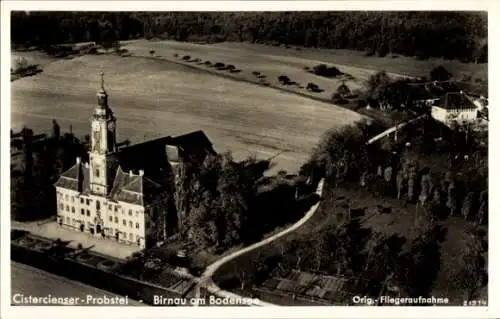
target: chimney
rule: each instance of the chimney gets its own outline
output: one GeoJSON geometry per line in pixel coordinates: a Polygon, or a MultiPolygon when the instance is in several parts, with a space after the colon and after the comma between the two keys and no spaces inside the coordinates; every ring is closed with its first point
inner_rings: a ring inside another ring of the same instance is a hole
{"type": "Polygon", "coordinates": [[[81,162],[81,158],[80,157],[76,157],[76,164],[80,164],[81,162]]]}
{"type": "Polygon", "coordinates": [[[129,176],[132,177],[133,176],[133,172],[131,169],[129,172],[129,176]]]}
{"type": "Polygon", "coordinates": [[[139,170],[139,176],[143,176],[144,174],[144,170],[139,170]]]}

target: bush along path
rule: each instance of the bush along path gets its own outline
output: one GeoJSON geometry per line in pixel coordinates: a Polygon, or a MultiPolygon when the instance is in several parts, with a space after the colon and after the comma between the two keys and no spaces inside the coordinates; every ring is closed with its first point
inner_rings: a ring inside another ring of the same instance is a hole
{"type": "MultiPolygon", "coordinates": [[[[304,217],[288,228],[261,241],[244,248],[222,258],[208,266],[198,281],[196,297],[200,299],[200,288],[203,287],[210,293],[222,298],[226,298],[234,300],[238,300],[245,299],[245,297],[222,289],[216,285],[212,278],[215,272],[224,264],[248,252],[252,251],[270,243],[298,229],[310,219],[315,213],[321,201],[320,201],[311,207],[304,217]]],[[[262,301],[258,299],[253,299],[252,303],[246,305],[255,306],[279,306],[274,304],[262,301]]],[[[318,184],[316,192],[321,198],[323,192],[324,178],[318,184]]]]}

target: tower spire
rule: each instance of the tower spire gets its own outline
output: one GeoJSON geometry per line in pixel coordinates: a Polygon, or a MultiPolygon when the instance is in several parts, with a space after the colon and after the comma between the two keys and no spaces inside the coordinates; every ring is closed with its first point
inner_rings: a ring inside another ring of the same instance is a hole
{"type": "Polygon", "coordinates": [[[98,107],[106,109],[108,107],[107,102],[108,97],[106,91],[104,87],[104,74],[102,71],[98,73],[99,78],[100,88],[97,94],[98,100],[98,107]]]}
{"type": "Polygon", "coordinates": [[[100,90],[103,92],[105,92],[104,85],[104,74],[101,70],[98,74],[100,78],[100,90]]]}

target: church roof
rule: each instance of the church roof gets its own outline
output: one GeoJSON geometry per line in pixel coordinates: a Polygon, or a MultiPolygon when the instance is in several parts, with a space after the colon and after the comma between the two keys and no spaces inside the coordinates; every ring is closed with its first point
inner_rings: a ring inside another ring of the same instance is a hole
{"type": "MultiPolygon", "coordinates": [[[[166,188],[162,186],[169,166],[169,161],[167,157],[167,146],[175,146],[182,150],[182,154],[191,153],[206,155],[215,153],[211,143],[206,135],[201,131],[196,131],[191,133],[175,137],[168,136],[125,147],[107,156],[109,167],[116,167],[109,177],[109,181],[112,185],[108,198],[114,200],[142,206],[146,205],[166,188]]],[[[73,190],[84,193],[90,191],[89,174],[89,167],[78,161],[73,167],[62,173],[55,186],[73,190]]]]}
{"type": "Polygon", "coordinates": [[[446,93],[444,97],[440,100],[439,107],[446,109],[473,109],[477,108],[470,100],[470,99],[466,97],[463,93],[459,92],[448,92],[450,93],[446,93]]]}
{"type": "Polygon", "coordinates": [[[56,181],[55,186],[58,187],[69,189],[80,192],[86,192],[89,188],[89,168],[81,162],[77,162],[73,167],[62,173],[58,180],[56,181]]]}
{"type": "Polygon", "coordinates": [[[112,200],[125,202],[137,205],[141,205],[143,206],[149,202],[151,198],[151,195],[154,195],[161,191],[161,185],[153,181],[149,178],[143,175],[137,175],[124,172],[120,167],[118,167],[112,189],[109,196],[112,200]]]}

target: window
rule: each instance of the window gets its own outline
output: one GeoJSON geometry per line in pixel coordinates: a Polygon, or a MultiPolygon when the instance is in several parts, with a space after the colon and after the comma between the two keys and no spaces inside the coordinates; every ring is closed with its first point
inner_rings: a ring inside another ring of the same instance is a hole
{"type": "Polygon", "coordinates": [[[90,216],[90,210],[87,210],[87,216],[90,216]]]}
{"type": "Polygon", "coordinates": [[[100,202],[98,199],[96,202],[96,209],[99,210],[100,210],[100,202]]]}
{"type": "Polygon", "coordinates": [[[125,219],[123,219],[123,225],[126,226],[127,224],[125,219]]]}
{"type": "Polygon", "coordinates": [[[118,217],[115,217],[115,223],[117,223],[118,225],[119,221],[118,217]]]}
{"type": "Polygon", "coordinates": [[[109,210],[112,211],[112,207],[113,208],[111,204],[109,204],[108,207],[109,210]]]}
{"type": "Polygon", "coordinates": [[[109,221],[112,222],[113,221],[113,217],[111,216],[109,216],[109,221]]]}
{"type": "Polygon", "coordinates": [[[73,195],[71,198],[72,203],[73,202],[74,202],[75,199],[73,195]]]}
{"type": "Polygon", "coordinates": [[[69,212],[70,210],[69,211],[69,207],[70,206],[66,205],[66,211],[69,212]]]}
{"type": "Polygon", "coordinates": [[[75,213],[75,208],[73,205],[71,208],[71,212],[74,213],[75,213]]]}
{"type": "Polygon", "coordinates": [[[90,205],[90,200],[88,199],[86,199],[86,205],[90,205]]]}
{"type": "Polygon", "coordinates": [[[136,229],[139,229],[139,223],[136,223],[136,229]]]}
{"type": "Polygon", "coordinates": [[[115,212],[119,211],[118,210],[118,206],[115,206],[114,209],[115,212]]]}
{"type": "Polygon", "coordinates": [[[72,219],[72,224],[75,225],[76,221],[75,219],[72,219]]]}
{"type": "Polygon", "coordinates": [[[66,201],[70,200],[69,199],[69,195],[67,193],[65,196],[66,201]]]}
{"type": "Polygon", "coordinates": [[[85,210],[83,209],[81,209],[81,215],[85,215],[85,210]]]}
{"type": "Polygon", "coordinates": [[[83,204],[84,202],[84,198],[80,198],[80,203],[83,204]]]}
{"type": "Polygon", "coordinates": [[[132,228],[133,228],[133,222],[131,221],[129,221],[129,227],[132,228]]]}
{"type": "Polygon", "coordinates": [[[129,240],[132,241],[133,241],[133,235],[131,232],[129,235],[129,240]]]}
{"type": "Polygon", "coordinates": [[[132,211],[130,208],[128,212],[129,216],[132,216],[132,211]]]}
{"type": "Polygon", "coordinates": [[[136,235],[136,241],[139,242],[140,240],[140,236],[138,235],[136,235]]]}
{"type": "Polygon", "coordinates": [[[66,217],[66,220],[67,224],[70,224],[70,218],[68,217],[66,217]]]}
{"type": "Polygon", "coordinates": [[[64,204],[62,203],[60,203],[60,209],[63,210],[64,210],[64,204]]]}
{"type": "Polygon", "coordinates": [[[136,211],[136,217],[140,216],[139,215],[139,211],[136,211]]]}

